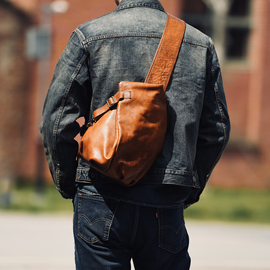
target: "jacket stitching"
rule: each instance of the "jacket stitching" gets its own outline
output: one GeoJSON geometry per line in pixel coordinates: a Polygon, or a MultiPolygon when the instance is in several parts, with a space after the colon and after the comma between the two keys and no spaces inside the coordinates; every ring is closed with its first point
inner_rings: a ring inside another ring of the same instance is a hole
{"type": "Polygon", "coordinates": [[[205,48],[209,48],[210,47],[204,44],[202,44],[198,42],[186,39],[183,40],[184,43],[188,43],[194,45],[200,46],[205,48]]]}
{"type": "Polygon", "coordinates": [[[84,45],[86,44],[84,43],[85,37],[81,31],[77,28],[74,32],[76,33],[82,44],[86,52],[86,47],[84,45]]]}
{"type": "Polygon", "coordinates": [[[150,4],[146,3],[136,3],[138,4],[134,4],[124,5],[117,8],[116,9],[115,11],[119,11],[125,9],[137,7],[144,7],[156,9],[163,11],[164,11],[164,8],[160,5],[151,4],[149,3],[150,4]]]}
{"type": "Polygon", "coordinates": [[[56,120],[56,122],[54,126],[53,132],[54,138],[54,150],[56,150],[56,142],[57,132],[60,121],[63,111],[64,107],[69,91],[74,80],[78,74],[83,64],[87,57],[86,53],[82,58],[72,75],[71,78],[71,79],[64,93],[61,104],[59,110],[58,116],[56,120]]]}
{"type": "MultiPolygon", "coordinates": [[[[191,171],[183,170],[164,169],[155,169],[151,170],[151,169],[146,173],[149,174],[166,174],[183,175],[188,175],[197,177],[197,174],[191,171]]],[[[88,173],[89,169],[87,168],[82,168],[78,167],[77,170],[77,177],[80,172],[85,172],[85,174],[88,178],[88,173]]]]}
{"type": "MultiPolygon", "coordinates": [[[[223,131],[223,135],[224,137],[222,146],[219,152],[218,153],[214,163],[210,169],[210,171],[208,175],[211,173],[220,156],[220,155],[223,151],[226,145],[227,137],[226,130],[226,126],[224,122],[224,117],[225,119],[224,113],[220,105],[220,98],[219,98],[217,85],[215,83],[215,87],[214,88],[217,105],[220,113],[220,118],[221,124],[223,131]]],[[[212,66],[211,69],[212,77],[214,77],[214,70],[212,66]]],[[[214,47],[212,46],[214,45],[210,46],[211,54],[213,53],[213,52],[214,47]]]]}
{"type": "Polygon", "coordinates": [[[136,33],[124,33],[122,34],[104,35],[94,37],[87,39],[83,41],[83,44],[86,44],[90,42],[98,40],[114,38],[125,37],[143,37],[156,38],[160,38],[163,36],[159,34],[154,34],[136,33]]]}
{"type": "MultiPolygon", "coordinates": [[[[72,84],[74,80],[78,74],[83,64],[87,58],[87,56],[85,53],[84,55],[76,68],[72,75],[69,83],[63,95],[62,101],[59,110],[58,115],[55,122],[53,130],[53,148],[56,154],[56,159],[58,164],[59,164],[59,160],[57,152],[57,133],[60,122],[64,109],[65,104],[70,90],[72,84]]],[[[60,178],[59,171],[60,173],[60,168],[58,168],[57,178],[57,183],[60,191],[60,178]]]]}

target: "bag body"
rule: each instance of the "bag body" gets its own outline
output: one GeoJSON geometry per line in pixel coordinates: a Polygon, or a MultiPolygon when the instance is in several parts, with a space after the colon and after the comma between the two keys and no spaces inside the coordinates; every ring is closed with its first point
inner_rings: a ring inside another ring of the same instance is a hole
{"type": "Polygon", "coordinates": [[[167,119],[167,114],[166,97],[162,84],[155,84],[131,82],[120,82],[118,93],[122,96],[117,103],[112,105],[110,109],[88,128],[80,143],[79,150],[79,155],[94,168],[109,177],[127,186],[135,184],[150,168],[158,156],[162,149],[166,133],[167,119]]]}
{"type": "Polygon", "coordinates": [[[180,49],[185,29],[185,23],[182,21],[168,14],[166,26],[151,67],[144,83],[138,82],[129,82],[123,81],[119,83],[119,90],[115,95],[108,99],[106,104],[102,107],[93,112],[93,118],[90,123],[80,142],[78,155],[92,167],[107,176],[126,186],[130,186],[137,183],[151,167],[163,148],[166,133],[167,123],[167,109],[165,92],[180,49]]]}

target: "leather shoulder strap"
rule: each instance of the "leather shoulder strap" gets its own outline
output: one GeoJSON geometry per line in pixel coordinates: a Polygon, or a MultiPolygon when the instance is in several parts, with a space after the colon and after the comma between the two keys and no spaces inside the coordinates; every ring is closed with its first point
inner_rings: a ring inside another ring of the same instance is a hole
{"type": "Polygon", "coordinates": [[[153,61],[147,76],[145,80],[145,84],[146,83],[162,84],[165,92],[170,79],[172,71],[176,62],[178,55],[182,42],[185,31],[185,26],[186,28],[185,22],[167,13],[167,20],[165,28],[159,45],[153,61]]]}

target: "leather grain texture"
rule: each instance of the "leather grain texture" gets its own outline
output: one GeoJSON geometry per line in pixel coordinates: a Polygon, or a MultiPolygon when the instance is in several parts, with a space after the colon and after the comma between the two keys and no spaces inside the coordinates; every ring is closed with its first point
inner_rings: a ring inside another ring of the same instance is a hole
{"type": "Polygon", "coordinates": [[[186,26],[185,22],[169,14],[168,13],[167,22],[163,34],[162,38],[159,45],[153,61],[147,76],[144,82],[151,83],[158,83],[163,84],[164,91],[166,91],[170,78],[172,72],[176,62],[177,58],[182,42],[186,26]]]}

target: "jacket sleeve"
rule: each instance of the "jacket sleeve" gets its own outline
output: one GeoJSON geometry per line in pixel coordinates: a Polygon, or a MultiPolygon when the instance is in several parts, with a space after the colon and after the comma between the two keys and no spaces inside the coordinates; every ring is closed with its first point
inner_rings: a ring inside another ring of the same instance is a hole
{"type": "Polygon", "coordinates": [[[200,188],[194,188],[191,194],[185,203],[187,206],[197,202],[214,168],[224,151],[229,139],[230,129],[230,124],[226,101],[223,85],[220,67],[215,49],[211,40],[207,58],[206,81],[204,101],[200,122],[196,151],[195,168],[196,166],[199,178],[200,188]]]}
{"type": "Polygon", "coordinates": [[[71,36],[69,41],[57,64],[52,81],[49,88],[43,110],[43,119],[40,127],[45,153],[51,174],[58,190],[64,198],[73,198],[76,192],[75,183],[75,179],[77,164],[77,160],[78,144],[74,138],[80,132],[80,127],[76,120],[81,117],[88,118],[91,95],[91,85],[87,62],[88,60],[88,55],[82,43],[83,37],[79,30],[75,30],[71,36]]]}

